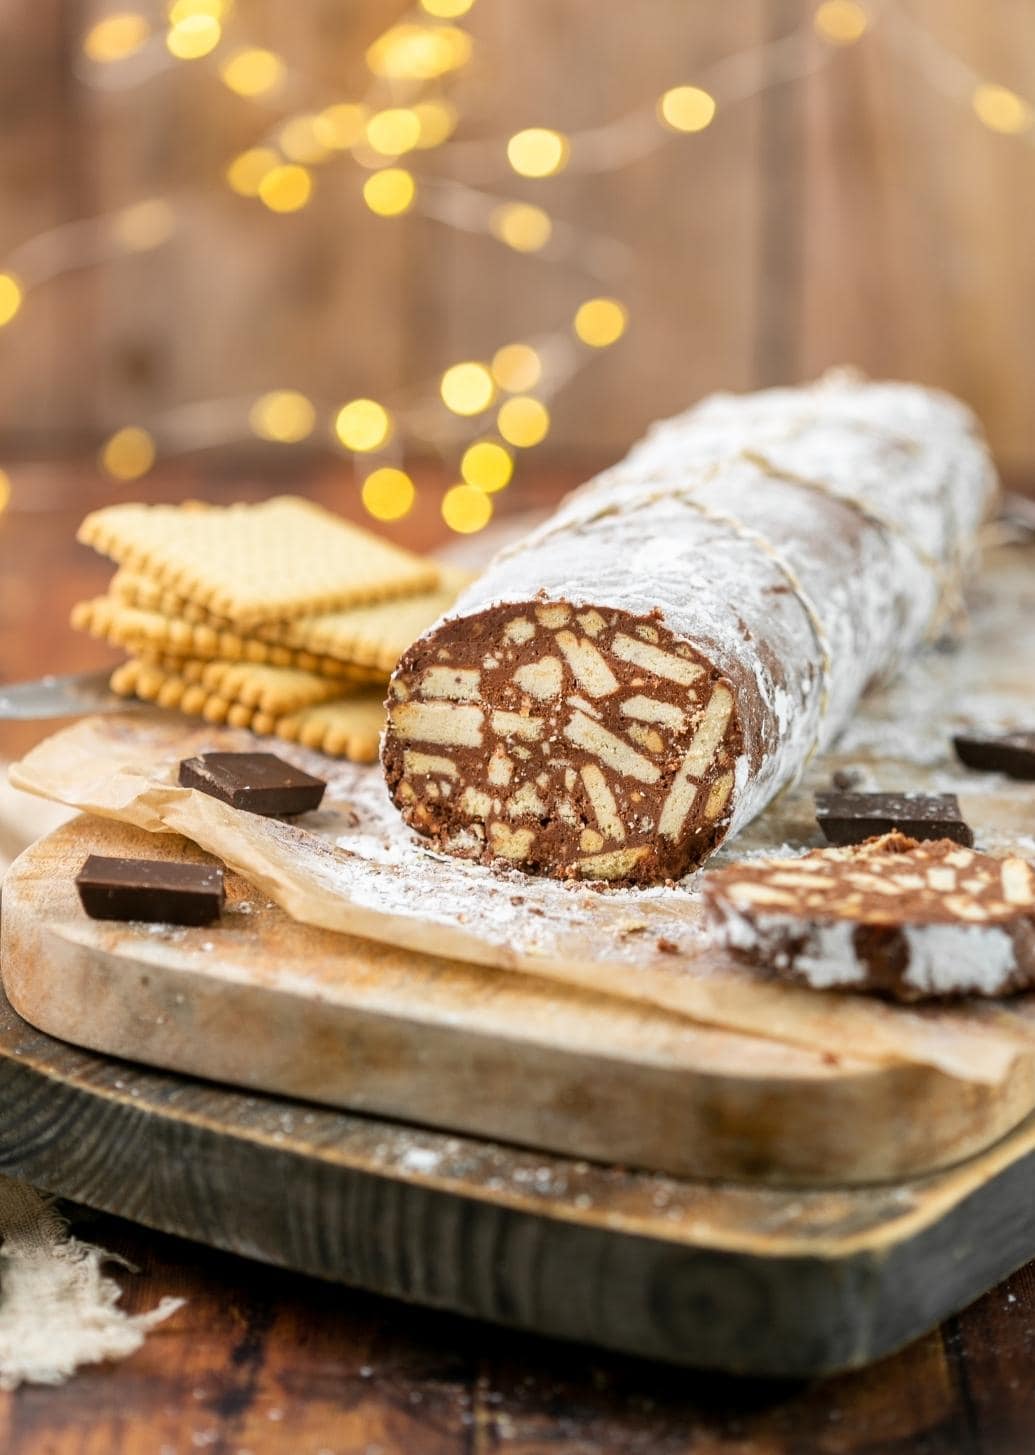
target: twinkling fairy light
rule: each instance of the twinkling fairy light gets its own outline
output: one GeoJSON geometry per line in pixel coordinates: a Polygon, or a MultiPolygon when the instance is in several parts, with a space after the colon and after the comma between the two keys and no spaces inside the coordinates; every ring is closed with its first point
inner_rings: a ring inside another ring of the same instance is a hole
{"type": "MultiPolygon", "coordinates": [[[[737,106],[766,89],[801,80],[868,38],[879,22],[896,54],[943,96],[968,108],[978,124],[997,135],[1035,143],[1035,105],[994,77],[981,75],[899,6],[880,0],[820,0],[800,26],[782,37],[732,53],[693,75],[679,77],[638,106],[597,126],[567,132],[536,118],[507,137],[469,140],[457,135],[461,117],[450,87],[476,56],[475,41],[463,24],[476,0],[423,0],[367,46],[365,95],[324,95],[282,55],[242,34],[230,0],[171,0],[161,12],[113,8],[83,33],[78,73],[89,86],[129,90],[188,64],[269,118],[252,147],[226,158],[222,180],[230,197],[281,215],[304,212],[321,185],[321,168],[346,165],[374,225],[397,226],[413,214],[579,273],[591,284],[553,333],[538,338],[502,340],[492,357],[459,359],[395,399],[315,400],[286,383],[256,397],[201,400],[116,427],[98,451],[99,467],[112,479],[126,484],[145,478],[158,458],[253,437],[281,449],[322,438],[350,456],[360,477],[364,508],[385,522],[402,518],[415,502],[415,485],[402,465],[408,449],[428,450],[455,464],[456,481],[441,498],[442,515],[450,529],[472,533],[491,519],[494,495],[509,485],[521,454],[549,436],[552,400],[595,355],[620,341],[631,321],[621,288],[634,260],[617,238],[594,234],[558,216],[547,195],[556,178],[615,172],[671,144],[690,145],[737,106]],[[449,165],[425,172],[421,157],[436,150],[449,165]],[[514,178],[533,184],[534,197],[508,195],[514,178]]],[[[0,265],[0,329],[30,327],[31,294],[61,273],[155,250],[175,234],[190,197],[160,194],[103,216],[64,224],[23,242],[0,265]]],[[[9,478],[0,470],[0,511],[10,496],[9,478]]]]}

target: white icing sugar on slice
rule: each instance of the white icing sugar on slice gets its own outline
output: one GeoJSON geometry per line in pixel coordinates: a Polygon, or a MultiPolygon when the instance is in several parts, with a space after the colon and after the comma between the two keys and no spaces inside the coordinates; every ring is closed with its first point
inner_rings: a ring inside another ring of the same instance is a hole
{"type": "Polygon", "coordinates": [[[1003,927],[947,924],[910,927],[904,931],[909,951],[909,964],[903,978],[906,984],[923,993],[934,995],[971,992],[996,995],[1018,969],[1014,939],[1003,927]]]}
{"type": "MultiPolygon", "coordinates": [[[[754,914],[750,919],[727,903],[723,908],[723,920],[710,931],[716,943],[769,960],[776,972],[791,969],[817,991],[863,984],[869,977],[870,969],[858,956],[855,944],[856,923],[848,919],[811,924],[787,915],[754,914]],[[787,948],[789,935],[797,943],[792,962],[787,948]]],[[[995,995],[1002,991],[1019,969],[1014,938],[1003,925],[923,924],[903,926],[901,930],[907,949],[908,963],[902,977],[903,983],[923,996],[972,994],[995,995]]]]}
{"type": "Polygon", "coordinates": [[[789,969],[789,958],[785,947],[789,930],[802,943],[794,955],[793,968],[815,989],[829,989],[859,984],[866,979],[866,970],[856,957],[853,940],[855,925],[848,921],[808,925],[785,916],[756,914],[749,919],[728,903],[723,906],[723,919],[712,931],[716,942],[729,948],[762,956],[770,961],[776,971],[789,969]]]}
{"type": "Polygon", "coordinates": [[[795,959],[795,967],[814,989],[824,989],[861,983],[865,979],[866,970],[856,957],[853,941],[855,926],[847,921],[814,926],[809,934],[804,946],[795,959]]]}

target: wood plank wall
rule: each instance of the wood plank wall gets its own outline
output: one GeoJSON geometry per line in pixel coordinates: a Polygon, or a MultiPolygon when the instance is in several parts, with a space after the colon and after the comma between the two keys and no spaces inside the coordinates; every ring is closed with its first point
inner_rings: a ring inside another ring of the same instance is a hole
{"type": "MultiPolygon", "coordinates": [[[[599,358],[558,399],[549,450],[562,457],[615,455],[651,420],[716,387],[744,388],[807,377],[838,361],[945,385],[971,400],[984,417],[1001,460],[1024,469],[1035,461],[1035,146],[982,128],[966,106],[930,88],[877,26],[858,46],[837,53],[822,71],[722,111],[711,128],[608,175],[520,183],[501,170],[500,186],[629,245],[633,269],[615,288],[632,310],[627,339],[599,358]]],[[[550,264],[418,217],[379,221],[362,207],[359,169],[347,159],[318,172],[315,199],[304,212],[282,218],[231,194],[219,181],[225,161],[269,127],[269,114],[224,90],[207,61],[185,65],[125,92],[88,90],[75,76],[80,35],[105,8],[89,0],[9,0],[0,10],[0,261],[38,229],[168,191],[183,200],[184,226],[161,251],[66,275],[38,291],[0,339],[0,446],[9,455],[73,451],[117,425],[195,399],[293,385],[329,401],[390,393],[513,338],[551,329],[597,288],[565,262],[550,264]]],[[[779,35],[812,15],[810,0],[479,0],[470,18],[479,57],[459,86],[466,138],[502,137],[524,125],[591,126],[696,75],[729,52],[779,35]]],[[[312,84],[313,100],[356,94],[363,83],[363,45],[401,10],[383,0],[236,0],[231,36],[277,47],[312,84]]],[[[1029,0],[893,0],[982,72],[1035,99],[1035,49],[1029,0]]]]}

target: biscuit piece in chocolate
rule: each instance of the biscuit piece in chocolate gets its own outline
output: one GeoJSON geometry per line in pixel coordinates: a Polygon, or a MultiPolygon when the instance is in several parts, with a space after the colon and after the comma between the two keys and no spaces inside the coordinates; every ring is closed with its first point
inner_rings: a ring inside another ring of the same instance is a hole
{"type": "Polygon", "coordinates": [[[900,834],[890,834],[850,848],[825,848],[796,859],[776,858],[737,863],[702,877],[706,917],[716,938],[736,958],[779,977],[804,982],[816,989],[837,988],[881,993],[903,1001],[962,995],[998,995],[1035,985],[1035,868],[1020,857],[999,859],[946,840],[921,843],[900,834]]]}
{"type": "Polygon", "coordinates": [[[816,817],[825,839],[835,845],[858,844],[869,838],[896,830],[917,840],[948,839],[966,846],[973,845],[973,832],[963,818],[956,795],[833,792],[815,794],[816,817]]]}
{"type": "Polygon", "coordinates": [[[93,919],[196,925],[209,924],[220,916],[225,898],[223,870],[219,866],[146,859],[135,859],[89,855],[75,881],[84,910],[93,919]]]}
{"type": "Polygon", "coordinates": [[[212,752],[182,761],[179,766],[179,782],[181,786],[197,789],[240,809],[264,816],[275,817],[293,816],[318,808],[327,786],[324,781],[306,773],[273,754],[258,752],[212,752]]]}
{"type": "Polygon", "coordinates": [[[1035,780],[1035,730],[995,735],[968,733],[955,735],[952,740],[957,756],[968,767],[982,771],[999,772],[1018,779],[1035,780]]]}

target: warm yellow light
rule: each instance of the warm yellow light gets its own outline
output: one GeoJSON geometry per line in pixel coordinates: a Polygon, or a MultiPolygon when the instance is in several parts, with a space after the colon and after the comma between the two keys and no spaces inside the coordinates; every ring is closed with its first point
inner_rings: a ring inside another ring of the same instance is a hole
{"type": "Polygon", "coordinates": [[[371,211],[380,216],[397,216],[407,211],[412,204],[415,196],[415,185],[413,177],[407,170],[400,168],[386,168],[373,173],[366,179],[363,188],[364,200],[371,211]]]}
{"type": "Polygon", "coordinates": [[[6,509],[10,501],[11,495],[11,486],[10,479],[6,472],[0,469],[0,514],[6,509]]]}
{"type": "Polygon", "coordinates": [[[391,419],[386,409],[376,401],[361,398],[349,402],[340,409],[335,420],[335,431],[343,446],[351,451],[364,452],[375,450],[385,443],[391,431],[391,419]]]}
{"type": "Polygon", "coordinates": [[[133,251],[147,251],[161,245],[170,237],[176,226],[176,214],[170,203],[159,197],[131,205],[121,210],[114,218],[112,224],[113,235],[121,245],[133,251]]]}
{"type": "Polygon", "coordinates": [[[8,272],[0,272],[0,328],[10,322],[20,310],[24,297],[24,289],[16,277],[8,272]]]}
{"type": "Polygon", "coordinates": [[[288,119],[281,127],[278,136],[278,143],[283,154],[292,161],[302,163],[317,163],[323,161],[328,153],[328,148],[321,134],[323,130],[318,116],[306,112],[288,119]]]}
{"type": "Polygon", "coordinates": [[[441,511],[444,521],[453,531],[464,534],[474,533],[484,528],[492,517],[493,507],[491,499],[485,492],[467,484],[457,484],[446,491],[441,504],[441,511]]]}
{"type": "Polygon", "coordinates": [[[541,178],[556,174],[565,167],[569,158],[570,148],[567,138],[557,131],[545,128],[530,128],[512,135],[507,146],[508,160],[514,171],[523,176],[534,178],[541,178]]]}
{"type": "Polygon", "coordinates": [[[400,519],[408,513],[413,505],[416,493],[412,479],[402,470],[392,467],[386,467],[375,470],[365,478],[362,488],[362,502],[368,513],[377,519],[387,521],[400,519]]]}
{"type": "Polygon", "coordinates": [[[542,363],[535,349],[523,343],[516,343],[502,346],[493,357],[491,368],[494,379],[501,388],[510,392],[521,392],[534,388],[542,375],[542,363]]]}
{"type": "Polygon", "coordinates": [[[549,215],[542,209],[533,205],[521,203],[505,203],[495,209],[490,216],[489,225],[494,235],[516,251],[525,252],[535,252],[543,248],[549,240],[552,232],[552,224],[549,215]]]}
{"type": "Polygon", "coordinates": [[[225,60],[220,69],[220,74],[227,87],[237,94],[246,97],[255,97],[271,93],[281,84],[284,74],[284,65],[278,56],[271,51],[256,47],[249,47],[237,51],[225,60]]]}
{"type": "Polygon", "coordinates": [[[833,44],[848,45],[859,40],[867,28],[868,16],[863,6],[854,0],[825,0],[817,7],[813,18],[814,28],[819,36],[833,44]]]}
{"type": "Polygon", "coordinates": [[[271,210],[278,213],[287,213],[299,210],[307,204],[312,191],[312,177],[305,167],[295,164],[285,164],[274,167],[262,177],[258,185],[258,197],[271,210]]]}
{"type": "Polygon", "coordinates": [[[400,23],[382,34],[366,51],[367,67],[377,76],[388,79],[430,80],[463,66],[470,58],[472,43],[466,32],[454,26],[427,26],[409,23],[400,23]]]}
{"type": "Polygon", "coordinates": [[[455,19],[467,13],[472,7],[474,0],[420,0],[421,6],[428,14],[441,19],[455,19]]]}
{"type": "Polygon", "coordinates": [[[101,468],[114,479],[126,481],[134,480],[146,474],[152,468],[156,453],[154,440],[148,431],[142,428],[130,426],[119,430],[109,438],[102,448],[98,457],[101,468]]]}
{"type": "Polygon", "coordinates": [[[341,150],[347,149],[357,142],[364,133],[368,111],[362,104],[344,102],[329,105],[315,118],[314,127],[319,140],[329,148],[341,150]]]}
{"type": "Polygon", "coordinates": [[[419,118],[412,108],[394,107],[375,113],[368,122],[366,128],[366,140],[374,150],[384,156],[397,156],[414,148],[419,140],[421,127],[419,118]]]}
{"type": "Polygon", "coordinates": [[[265,177],[280,164],[279,154],[269,147],[256,147],[239,154],[230,164],[226,171],[226,179],[232,190],[243,196],[253,197],[258,195],[260,185],[265,177]]]}
{"type": "Polygon", "coordinates": [[[470,61],[473,49],[472,37],[464,30],[455,26],[439,26],[433,32],[438,46],[442,49],[446,61],[445,70],[459,70],[470,61]]]}
{"type": "Polygon", "coordinates": [[[255,400],[249,412],[249,423],[255,434],[267,440],[283,443],[295,443],[305,438],[311,433],[314,426],[316,414],[313,404],[304,394],[293,390],[278,390],[266,393],[255,400]]]}
{"type": "Polygon", "coordinates": [[[222,33],[219,21],[211,15],[193,14],[173,24],[166,35],[166,45],[171,54],[182,60],[198,59],[210,53],[219,43],[222,33]]]}
{"type": "Polygon", "coordinates": [[[203,17],[222,21],[232,8],[232,0],[172,0],[167,9],[168,18],[171,24],[176,25],[188,19],[203,17]]]}
{"type": "Polygon", "coordinates": [[[573,324],[576,335],[583,343],[596,348],[606,347],[617,341],[625,331],[628,316],[625,308],[617,299],[601,297],[587,300],[577,310],[573,324]]]}
{"type": "Polygon", "coordinates": [[[468,447],[461,460],[461,473],[466,483],[480,490],[493,493],[506,487],[513,474],[513,460],[509,451],[502,445],[494,441],[479,441],[468,447]]]}
{"type": "Polygon", "coordinates": [[[429,149],[442,144],[450,137],[455,129],[458,119],[457,111],[451,103],[443,99],[438,99],[418,103],[412,108],[419,122],[419,136],[416,146],[421,149],[429,149]]]}
{"type": "Polygon", "coordinates": [[[452,412],[462,416],[472,416],[482,412],[492,403],[495,393],[494,381],[488,368],[483,363],[466,361],[455,365],[445,371],[440,382],[440,393],[445,404],[452,412]]]}
{"type": "Polygon", "coordinates": [[[550,424],[549,411],[540,400],[527,396],[515,396],[504,402],[497,415],[497,426],[502,437],[509,443],[519,448],[530,448],[541,442],[547,435],[550,424]]]}
{"type": "Polygon", "coordinates": [[[991,83],[983,83],[976,87],[971,99],[974,112],[985,126],[999,133],[1017,135],[1032,127],[1035,114],[1031,105],[1021,97],[1006,87],[991,83]]]}
{"type": "Polygon", "coordinates": [[[688,133],[701,131],[710,124],[716,114],[716,102],[709,92],[695,86],[687,85],[673,88],[664,93],[658,103],[658,113],[663,122],[675,130],[688,133]]]}
{"type": "Polygon", "coordinates": [[[109,15],[96,23],[86,34],[83,41],[83,49],[88,58],[100,64],[121,60],[133,54],[145,43],[151,32],[151,26],[144,16],[131,12],[121,12],[109,15]]]}

